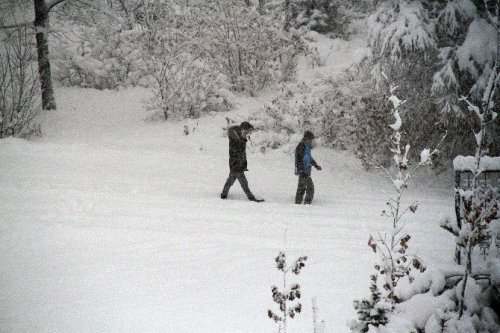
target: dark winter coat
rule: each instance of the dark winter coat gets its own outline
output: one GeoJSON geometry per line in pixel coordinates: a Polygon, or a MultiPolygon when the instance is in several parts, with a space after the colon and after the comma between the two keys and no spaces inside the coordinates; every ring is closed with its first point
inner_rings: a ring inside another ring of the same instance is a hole
{"type": "Polygon", "coordinates": [[[317,169],[318,165],[311,155],[311,145],[304,140],[302,140],[296,148],[295,153],[295,174],[301,176],[311,176],[311,170],[313,165],[317,169]]]}
{"type": "Polygon", "coordinates": [[[229,147],[229,163],[230,171],[237,172],[242,172],[247,170],[246,145],[247,140],[242,134],[242,130],[240,126],[233,126],[228,129],[229,147]]]}

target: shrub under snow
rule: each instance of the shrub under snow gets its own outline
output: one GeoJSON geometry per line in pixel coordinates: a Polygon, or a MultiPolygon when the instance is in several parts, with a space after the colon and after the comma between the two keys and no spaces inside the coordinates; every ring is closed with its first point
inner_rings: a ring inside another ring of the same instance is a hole
{"type": "Polygon", "coordinates": [[[83,27],[82,40],[77,44],[69,43],[61,53],[62,59],[56,60],[55,78],[65,85],[99,89],[115,89],[121,86],[137,86],[144,75],[143,64],[138,46],[142,33],[137,30],[126,30],[121,26],[116,27],[107,25],[94,27],[83,27]]]}
{"type": "Polygon", "coordinates": [[[26,27],[16,29],[0,34],[0,138],[11,136],[25,136],[33,134],[39,134],[40,130],[38,126],[33,121],[41,109],[39,83],[37,69],[33,61],[36,50],[30,46],[34,36],[33,36],[26,27]]]}
{"type": "Polygon", "coordinates": [[[254,94],[263,88],[278,82],[290,80],[294,77],[297,55],[304,51],[305,47],[299,37],[283,31],[274,21],[252,9],[241,6],[216,3],[213,10],[207,10],[201,20],[203,31],[204,40],[201,45],[206,56],[228,79],[235,91],[244,91],[254,94]]]}

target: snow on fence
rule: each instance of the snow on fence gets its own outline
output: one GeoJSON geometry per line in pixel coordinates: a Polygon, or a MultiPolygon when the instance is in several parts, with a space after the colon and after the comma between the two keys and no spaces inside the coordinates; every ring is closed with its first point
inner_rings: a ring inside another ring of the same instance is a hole
{"type": "MultiPolygon", "coordinates": [[[[477,168],[476,164],[477,160],[475,156],[457,156],[453,161],[454,170],[461,172],[475,172],[477,168]]],[[[496,171],[496,172],[500,171],[500,157],[496,157],[482,156],[481,161],[479,169],[481,172],[496,171]]]]}

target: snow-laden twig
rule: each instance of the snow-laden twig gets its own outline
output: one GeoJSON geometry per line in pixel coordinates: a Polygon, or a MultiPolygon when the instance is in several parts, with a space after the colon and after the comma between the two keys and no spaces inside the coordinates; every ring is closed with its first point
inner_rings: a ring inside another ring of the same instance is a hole
{"type": "MultiPolygon", "coordinates": [[[[287,265],[286,256],[286,252],[281,251],[275,259],[277,269],[282,271],[282,286],[281,290],[274,284],[271,289],[273,300],[279,307],[279,312],[277,313],[270,309],[268,311],[268,317],[279,324],[279,332],[287,333],[288,318],[294,319],[293,318],[302,311],[302,304],[298,301],[301,297],[301,292],[300,285],[296,283],[289,285],[287,281],[287,276],[290,271],[297,275],[299,275],[307,260],[307,256],[303,256],[296,259],[291,265],[287,265]]],[[[285,228],[284,245],[286,249],[286,230],[285,228]]]]}

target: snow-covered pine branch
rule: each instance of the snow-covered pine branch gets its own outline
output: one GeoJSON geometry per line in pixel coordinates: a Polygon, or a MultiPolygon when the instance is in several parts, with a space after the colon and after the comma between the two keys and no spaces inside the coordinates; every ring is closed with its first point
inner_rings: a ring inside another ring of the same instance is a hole
{"type": "MultiPolygon", "coordinates": [[[[378,89],[383,87],[383,71],[399,81],[401,88],[400,92],[407,95],[415,111],[410,114],[401,114],[413,147],[423,148],[424,143],[422,138],[426,135],[437,141],[441,131],[448,130],[448,139],[443,145],[442,153],[451,158],[474,145],[471,137],[463,138],[466,115],[465,105],[458,100],[461,95],[469,96],[473,102],[481,100],[485,92],[492,83],[490,79],[498,55],[500,30],[496,28],[498,17],[495,12],[497,7],[495,1],[452,0],[442,2],[432,1],[383,0],[378,2],[376,10],[367,19],[367,29],[371,32],[369,42],[372,51],[366,71],[370,73],[378,89]]],[[[500,147],[499,132],[500,126],[496,125],[496,133],[490,133],[492,149],[499,151],[500,147]]],[[[496,93],[492,101],[498,104],[500,97],[496,93]]]]}

